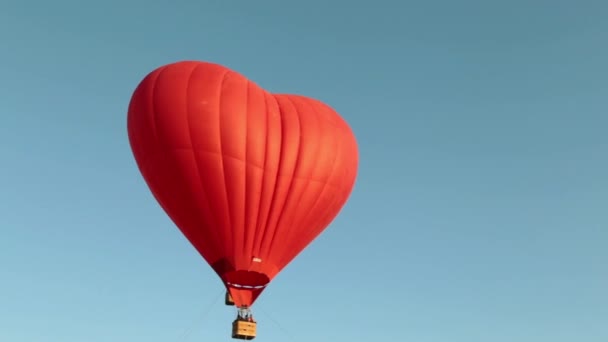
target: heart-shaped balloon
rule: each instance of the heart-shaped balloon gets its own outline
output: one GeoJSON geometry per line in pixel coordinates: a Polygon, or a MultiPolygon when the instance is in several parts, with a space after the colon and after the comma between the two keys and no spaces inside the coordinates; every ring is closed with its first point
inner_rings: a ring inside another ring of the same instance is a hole
{"type": "Polygon", "coordinates": [[[249,307],[273,278],[331,223],[346,202],[354,186],[358,164],[358,152],[355,138],[347,123],[330,107],[317,100],[297,95],[278,95],[269,93],[240,74],[218,64],[193,61],[184,61],[163,66],[148,74],[134,91],[128,110],[128,133],[132,151],[139,169],[155,198],[171,219],[220,277],[239,307],[249,307]]]}

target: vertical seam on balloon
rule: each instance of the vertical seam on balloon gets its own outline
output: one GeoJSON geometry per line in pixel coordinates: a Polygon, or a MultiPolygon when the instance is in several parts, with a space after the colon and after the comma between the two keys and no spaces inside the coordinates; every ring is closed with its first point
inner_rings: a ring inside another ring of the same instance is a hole
{"type": "MultiPolygon", "coordinates": [[[[190,122],[190,108],[188,98],[189,100],[189,90],[191,87],[191,82],[196,71],[200,66],[200,64],[196,64],[191,70],[187,80],[186,87],[186,122],[192,155],[194,160],[194,164],[200,184],[201,195],[206,193],[203,180],[201,177],[201,169],[196,152],[194,145],[194,141],[192,132],[192,128],[190,122]]],[[[214,242],[209,243],[206,241],[201,242],[207,247],[205,248],[211,251],[213,256],[217,255],[214,242]]],[[[217,235],[216,230],[213,231],[217,242],[217,235]]],[[[202,227],[194,227],[194,229],[202,229],[202,227]]],[[[201,213],[197,213],[200,218],[201,213]]],[[[218,221],[217,220],[214,216],[214,221],[218,221]]],[[[213,209],[208,211],[213,212],[213,209]]]]}
{"type": "MultiPolygon", "coordinates": [[[[336,203],[340,202],[341,194],[343,192],[343,188],[340,188],[336,195],[332,196],[332,200],[330,205],[326,206],[321,212],[318,219],[315,220],[311,226],[315,226],[320,227],[322,223],[326,221],[329,214],[335,206],[336,203]]],[[[340,154],[343,152],[342,149],[343,140],[341,138],[338,142],[338,147],[336,157],[333,162],[332,167],[328,181],[324,186],[321,193],[322,194],[327,190],[327,186],[330,184],[336,170],[337,161],[340,154]]],[[[321,232],[315,230],[311,230],[311,232],[314,232],[314,235],[309,238],[313,238],[321,232]]],[[[334,217],[339,214],[339,210],[337,210],[334,215],[334,217]]],[[[329,225],[333,219],[326,224],[329,225]]],[[[341,204],[344,205],[345,201],[341,204]]],[[[306,218],[308,220],[308,214],[306,218]]]]}
{"type": "Polygon", "coordinates": [[[226,71],[223,75],[221,79],[219,92],[218,103],[218,123],[220,135],[219,140],[220,154],[222,169],[223,182],[225,195],[225,207],[228,212],[228,225],[230,226],[230,230],[232,246],[232,253],[227,253],[232,255],[231,263],[234,267],[235,255],[234,243],[235,237],[234,228],[232,224],[231,215],[231,210],[226,177],[224,155],[222,143],[222,104],[223,88],[226,78],[230,71],[226,71]]]}
{"type": "MultiPolygon", "coordinates": [[[[250,93],[249,95],[250,87],[249,80],[245,80],[246,93],[245,98],[245,107],[244,111],[245,123],[245,136],[244,147],[245,151],[244,170],[244,210],[243,217],[244,217],[242,230],[245,236],[241,247],[244,251],[240,252],[246,254],[247,252],[248,241],[250,233],[248,227],[248,223],[249,203],[248,199],[249,199],[247,188],[248,184],[248,166],[249,168],[248,159],[248,134],[249,122],[248,118],[249,112],[249,101],[250,93]]],[[[246,255],[250,263],[251,261],[251,256],[246,255]]]]}
{"type": "MultiPolygon", "coordinates": [[[[289,230],[290,231],[284,235],[285,247],[289,247],[283,249],[277,259],[282,259],[282,257],[286,251],[290,250],[293,245],[291,238],[295,230],[296,226],[301,226],[297,223],[302,221],[295,222],[291,221],[292,225],[289,230]]],[[[311,183],[311,179],[310,177],[301,192],[297,200],[296,207],[300,207],[302,199],[306,193],[311,183]]],[[[320,120],[318,112],[314,106],[310,105],[308,101],[304,101],[305,105],[311,107],[315,117],[317,121],[317,126],[320,126],[320,120]]],[[[319,158],[315,158],[312,167],[312,172],[313,174],[318,165],[319,158]]],[[[289,102],[291,102],[294,107],[299,118],[300,112],[296,109],[298,108],[292,98],[288,98],[289,102]]],[[[316,152],[315,150],[315,155],[317,155],[321,145],[319,143],[316,152]]],[[[322,193],[322,189],[319,193],[319,195],[322,193]]],[[[314,203],[312,207],[310,208],[314,207],[314,203]]]]}
{"type": "MultiPolygon", "coordinates": [[[[158,131],[158,126],[157,121],[158,113],[155,102],[156,98],[156,93],[160,77],[168,69],[167,65],[159,69],[157,74],[152,83],[152,93],[150,106],[151,106],[150,110],[152,114],[152,130],[154,135],[155,143],[158,149],[159,154],[161,159],[165,156],[166,151],[162,150],[162,145],[160,141],[160,135],[158,131]]],[[[166,205],[159,199],[158,201],[160,206],[164,209],[166,205]]],[[[148,154],[147,159],[151,158],[148,154]]]]}
{"type": "MultiPolygon", "coordinates": [[[[295,163],[285,198],[282,205],[281,210],[277,219],[275,227],[269,243],[267,245],[268,250],[263,254],[267,255],[272,248],[277,232],[281,227],[281,222],[288,202],[291,198],[293,196],[292,191],[292,187],[294,183],[294,179],[298,171],[300,164],[300,158],[302,143],[302,123],[300,119],[300,114],[296,105],[286,96],[287,102],[291,103],[292,106],[295,111],[298,122],[298,150],[297,148],[295,163]]],[[[294,227],[288,227],[289,230],[294,227]]]]}
{"type": "MultiPolygon", "coordinates": [[[[258,241],[258,236],[263,233],[265,227],[261,227],[260,218],[262,214],[261,206],[263,197],[264,197],[264,192],[266,180],[266,176],[267,160],[269,144],[269,124],[270,116],[268,110],[268,95],[265,91],[263,94],[264,95],[265,135],[264,151],[263,164],[262,179],[261,190],[259,194],[258,207],[258,211],[255,226],[255,230],[253,239],[252,248],[254,251],[256,248],[255,242],[258,241]]],[[[258,255],[260,251],[258,247],[258,255]]]]}
{"type": "MultiPolygon", "coordinates": [[[[326,190],[327,186],[330,182],[336,169],[337,161],[340,154],[340,150],[342,146],[342,139],[336,139],[337,144],[336,152],[332,162],[331,171],[327,179],[324,183],[323,187],[314,203],[311,207],[307,214],[299,221],[303,224],[307,222],[310,216],[314,211],[315,207],[318,205],[319,201],[322,197],[323,194],[326,190]]],[[[325,213],[332,209],[329,205],[327,209],[326,207],[324,215],[319,215],[320,217],[324,217],[325,213]]],[[[318,113],[318,108],[315,106],[313,106],[313,110],[318,113]]],[[[301,252],[301,250],[296,252],[296,253],[291,259],[301,252]]],[[[280,262],[284,263],[289,260],[283,259],[280,262]]],[[[293,250],[293,243],[288,250],[293,250]]],[[[312,224],[308,226],[315,226],[312,224]]]]}
{"type": "MultiPolygon", "coordinates": [[[[151,109],[152,115],[152,124],[153,128],[152,130],[154,133],[156,144],[157,146],[161,146],[160,141],[160,136],[158,130],[158,126],[157,119],[158,115],[157,110],[155,103],[157,87],[159,82],[158,81],[164,72],[168,69],[167,66],[163,66],[158,72],[152,83],[151,109]]],[[[162,150],[161,153],[165,153],[162,150]]]]}
{"type": "MultiPolygon", "coordinates": [[[[332,200],[319,217],[316,222],[316,225],[320,227],[328,227],[338,215],[340,211],[346,204],[346,202],[356,179],[356,176],[350,188],[348,187],[338,187],[338,195],[333,196],[332,200]]],[[[345,151],[343,148],[345,139],[339,139],[339,147],[340,155],[345,155],[345,151]]],[[[344,132],[350,131],[350,128],[343,120],[341,125],[341,131],[344,132]]],[[[323,230],[314,233],[309,239],[315,239],[323,230]]],[[[336,161],[334,161],[334,165],[330,174],[330,178],[332,178],[334,174],[336,161]]],[[[326,185],[331,184],[328,181],[326,185]]],[[[316,106],[319,106],[318,102],[316,106]]]]}
{"type": "Polygon", "coordinates": [[[279,101],[274,96],[279,112],[279,117],[280,129],[281,135],[279,145],[279,158],[277,167],[277,171],[276,180],[274,185],[270,203],[268,210],[266,214],[266,219],[265,226],[263,230],[261,240],[260,239],[259,257],[265,258],[262,248],[264,246],[264,242],[270,228],[268,222],[270,218],[270,214],[272,213],[276,203],[275,198],[277,192],[277,188],[280,183],[281,172],[284,160],[283,155],[284,145],[285,141],[284,136],[285,136],[283,120],[283,112],[280,105],[279,101]]]}

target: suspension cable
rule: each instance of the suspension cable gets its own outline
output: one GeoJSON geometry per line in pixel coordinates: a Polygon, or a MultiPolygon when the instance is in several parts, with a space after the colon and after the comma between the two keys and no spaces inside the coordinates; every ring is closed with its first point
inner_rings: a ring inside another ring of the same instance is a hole
{"type": "Polygon", "coordinates": [[[266,311],[262,308],[257,306],[256,311],[258,310],[273,322],[283,333],[290,341],[297,342],[296,338],[275,319],[266,311]]]}
{"type": "Polygon", "coordinates": [[[221,289],[223,290],[217,294],[215,298],[201,313],[196,319],[192,321],[188,328],[184,329],[180,335],[175,342],[185,341],[194,331],[196,327],[201,327],[206,321],[207,316],[211,313],[212,309],[224,293],[225,289],[221,289]]]}

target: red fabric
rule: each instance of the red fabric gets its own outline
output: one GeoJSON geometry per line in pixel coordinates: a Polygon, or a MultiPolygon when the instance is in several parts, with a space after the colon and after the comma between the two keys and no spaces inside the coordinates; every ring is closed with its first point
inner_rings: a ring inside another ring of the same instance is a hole
{"type": "Polygon", "coordinates": [[[220,277],[229,290],[237,306],[251,306],[266,285],[332,221],[345,203],[354,186],[358,164],[358,152],[355,137],[346,122],[332,109],[319,101],[302,96],[270,94],[243,76],[220,65],[205,62],[185,61],[160,67],[146,76],[134,91],[128,111],[128,131],[131,147],[138,166],[153,195],[176,225],[220,277]]]}

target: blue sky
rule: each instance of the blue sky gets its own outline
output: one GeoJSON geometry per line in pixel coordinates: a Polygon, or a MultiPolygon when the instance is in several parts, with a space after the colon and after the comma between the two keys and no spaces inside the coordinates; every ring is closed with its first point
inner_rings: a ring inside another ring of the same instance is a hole
{"type": "Polygon", "coordinates": [[[160,65],[188,58],[216,62],[239,71],[270,91],[305,94],[325,101],[347,118],[359,140],[361,159],[357,185],[348,204],[329,229],[280,274],[254,306],[261,341],[564,342],[603,342],[608,340],[608,134],[608,39],[607,2],[598,1],[388,1],[153,1],[6,1],[0,8],[0,342],[127,342],[228,341],[234,310],[222,305],[222,284],[157,205],[138,172],[126,138],[126,109],[133,89],[144,75],[160,65]]]}

